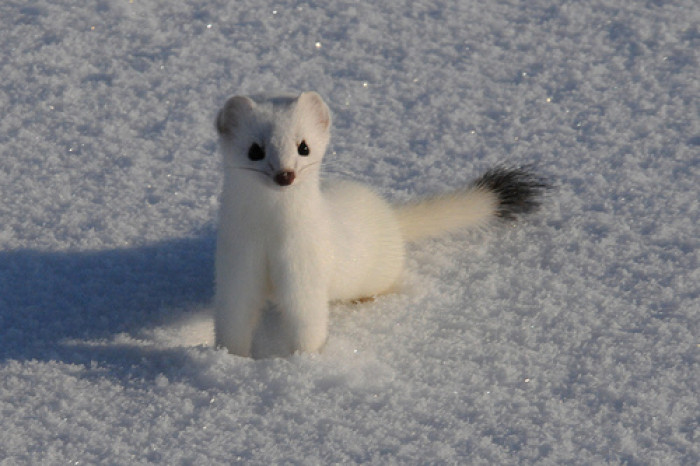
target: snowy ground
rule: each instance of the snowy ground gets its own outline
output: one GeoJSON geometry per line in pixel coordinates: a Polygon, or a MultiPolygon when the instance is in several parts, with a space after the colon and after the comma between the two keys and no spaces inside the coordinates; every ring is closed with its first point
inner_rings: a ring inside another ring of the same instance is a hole
{"type": "Polygon", "coordinates": [[[557,463],[694,464],[700,462],[700,318],[698,256],[700,149],[700,10],[694,0],[496,1],[238,2],[11,0],[0,7],[0,464],[228,464],[237,459],[254,463],[557,463]],[[534,163],[560,186],[539,213],[517,224],[483,234],[467,233],[411,246],[403,291],[366,304],[333,306],[330,342],[323,354],[256,361],[235,357],[202,344],[208,338],[217,196],[222,181],[212,120],[227,95],[279,89],[320,91],[334,112],[334,133],[327,172],[372,184],[392,201],[460,187],[496,163],[534,163]]]}

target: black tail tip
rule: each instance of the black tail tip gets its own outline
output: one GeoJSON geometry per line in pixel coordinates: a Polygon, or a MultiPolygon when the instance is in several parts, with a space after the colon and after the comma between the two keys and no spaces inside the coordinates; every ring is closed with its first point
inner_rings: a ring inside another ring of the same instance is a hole
{"type": "Polygon", "coordinates": [[[502,218],[510,220],[515,219],[517,215],[530,213],[540,206],[545,193],[554,188],[546,179],[533,173],[532,167],[520,167],[512,168],[504,166],[497,166],[487,172],[474,182],[474,187],[490,190],[496,194],[500,202],[496,215],[502,218]]]}

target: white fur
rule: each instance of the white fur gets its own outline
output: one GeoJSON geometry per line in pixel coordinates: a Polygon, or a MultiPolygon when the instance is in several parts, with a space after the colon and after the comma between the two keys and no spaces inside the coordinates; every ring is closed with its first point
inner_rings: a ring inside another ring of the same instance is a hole
{"type": "Polygon", "coordinates": [[[480,225],[495,215],[497,197],[487,190],[474,189],[401,207],[393,207],[363,185],[349,182],[320,183],[319,169],[330,135],[330,113],[318,93],[308,92],[295,97],[234,97],[228,100],[217,119],[224,162],[224,184],[221,202],[216,258],[215,336],[217,344],[238,355],[250,356],[256,328],[266,303],[270,302],[279,312],[282,334],[277,336],[288,352],[320,350],[328,337],[328,301],[360,299],[391,291],[398,281],[404,262],[404,242],[460,228],[480,225]],[[279,171],[294,171],[296,177],[290,186],[278,186],[273,179],[279,171]],[[249,160],[248,151],[253,142],[265,147],[265,159],[258,161],[249,160]],[[303,139],[311,152],[305,158],[297,153],[297,147],[303,139]]]}

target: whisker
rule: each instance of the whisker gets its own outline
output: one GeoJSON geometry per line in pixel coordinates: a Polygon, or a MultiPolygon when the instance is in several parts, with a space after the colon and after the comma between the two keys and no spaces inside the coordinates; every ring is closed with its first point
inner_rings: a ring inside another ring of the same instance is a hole
{"type": "Polygon", "coordinates": [[[351,178],[354,176],[352,172],[346,168],[341,165],[343,164],[337,163],[331,163],[329,164],[327,163],[323,165],[322,170],[325,173],[330,174],[334,174],[346,176],[351,178]]]}
{"type": "Polygon", "coordinates": [[[299,173],[301,173],[305,170],[310,167],[313,167],[321,164],[322,163],[321,161],[317,161],[304,166],[299,170],[299,173]]]}
{"type": "MultiPolygon", "coordinates": [[[[343,176],[352,177],[353,175],[349,170],[341,168],[336,162],[329,162],[317,161],[302,167],[298,172],[300,174],[313,166],[319,168],[321,173],[343,175],[343,176]]],[[[239,170],[250,171],[255,172],[267,177],[271,176],[270,173],[264,170],[253,167],[231,165],[229,168],[239,170]]]]}
{"type": "Polygon", "coordinates": [[[268,176],[268,173],[266,171],[259,169],[254,168],[252,167],[232,166],[231,168],[242,170],[257,172],[262,174],[268,176]]]}

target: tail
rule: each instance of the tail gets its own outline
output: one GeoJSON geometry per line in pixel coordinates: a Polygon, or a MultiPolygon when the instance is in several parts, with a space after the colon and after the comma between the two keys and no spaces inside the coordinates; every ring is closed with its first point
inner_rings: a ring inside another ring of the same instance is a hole
{"type": "Polygon", "coordinates": [[[546,180],[530,172],[525,168],[508,168],[500,166],[488,171],[465,190],[422,200],[415,203],[394,207],[404,239],[409,242],[446,233],[465,229],[483,227],[495,218],[514,220],[518,214],[526,214],[539,208],[542,196],[550,187],[546,180]]]}

